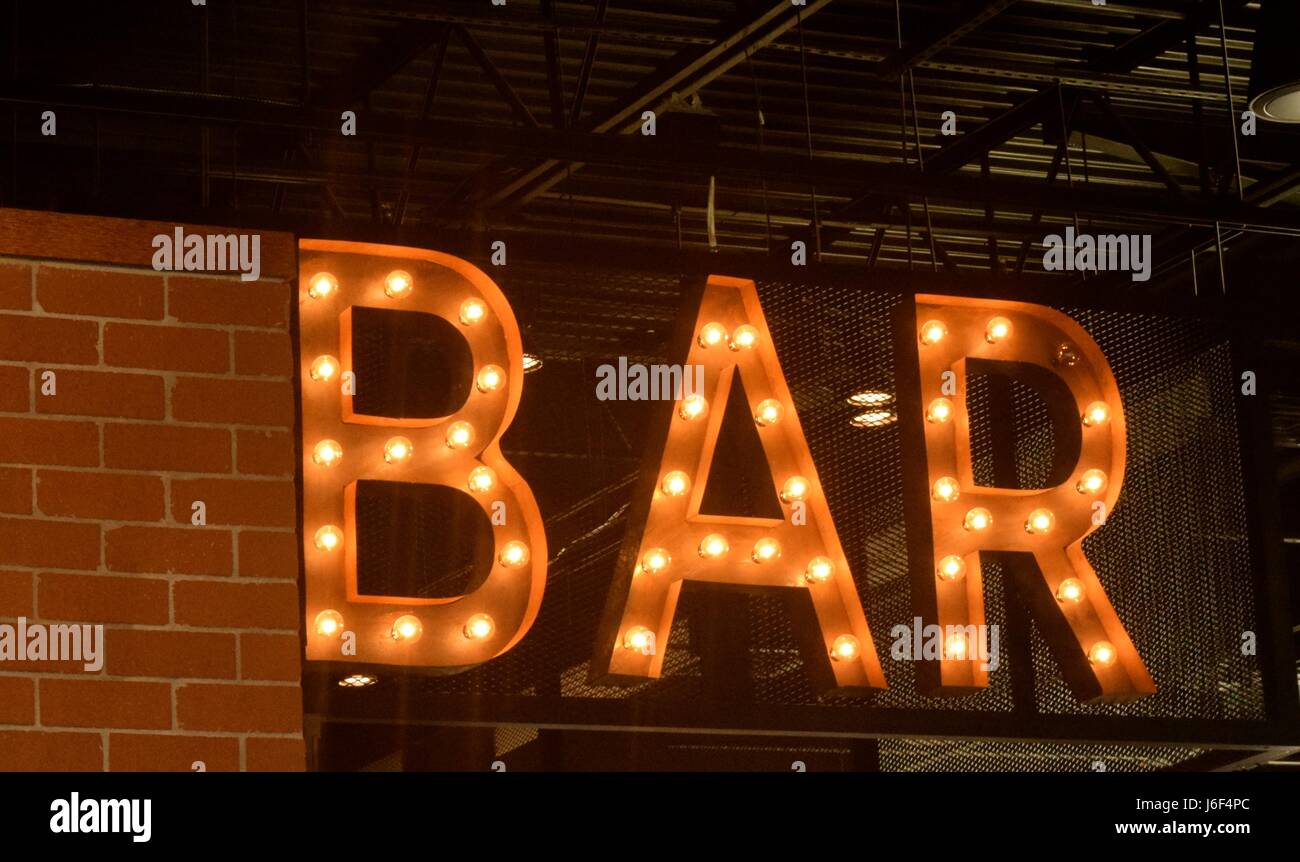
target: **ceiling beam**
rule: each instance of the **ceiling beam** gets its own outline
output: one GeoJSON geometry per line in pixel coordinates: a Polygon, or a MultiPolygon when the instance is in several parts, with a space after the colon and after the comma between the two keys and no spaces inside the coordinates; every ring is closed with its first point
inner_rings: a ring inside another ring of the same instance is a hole
{"type": "MultiPolygon", "coordinates": [[[[1181,20],[1163,20],[1145,29],[1121,45],[1097,55],[1087,62],[1086,67],[1095,72],[1119,74],[1131,72],[1138,67],[1149,63],[1165,52],[1176,47],[1186,39],[1188,32],[1196,33],[1204,29],[1212,22],[1218,22],[1219,0],[1203,0],[1199,4],[1190,9],[1181,20]]],[[[1246,5],[1247,0],[1222,0],[1224,15],[1230,15],[1246,5]]]]}
{"type": "MultiPolygon", "coordinates": [[[[829,5],[832,0],[807,0],[807,6],[792,6],[788,0],[766,3],[763,11],[734,20],[721,27],[711,45],[685,49],[636,86],[628,96],[584,126],[588,131],[627,133],[640,127],[644,110],[661,111],[674,94],[686,96],[694,93],[745,60],[747,56],[794,28],[798,17],[807,18],[829,5]]],[[[490,207],[510,203],[521,206],[561,181],[582,165],[547,159],[526,168],[513,178],[490,189],[483,202],[490,207]]]]}
{"type": "Polygon", "coordinates": [[[917,65],[929,60],[939,53],[975,30],[1014,4],[1018,0],[975,0],[966,3],[951,17],[946,19],[942,26],[934,28],[923,37],[908,44],[880,62],[875,72],[883,77],[895,78],[917,65]]]}
{"type": "MultiPolygon", "coordinates": [[[[338,146],[364,146],[367,141],[391,141],[472,153],[495,152],[510,155],[539,155],[555,163],[597,163],[629,172],[695,180],[713,175],[740,183],[795,183],[862,193],[868,191],[915,200],[925,197],[1014,210],[1085,214],[1163,224],[1269,227],[1284,231],[1300,230],[1300,213],[1264,208],[1236,200],[1171,200],[1168,194],[1110,186],[1075,186],[1067,197],[1043,188],[1039,183],[1013,179],[985,182],[976,176],[900,170],[898,166],[824,156],[791,159],[785,154],[724,147],[717,157],[671,147],[650,136],[594,133],[466,122],[444,118],[417,120],[382,112],[367,113],[357,142],[345,141],[338,146]]],[[[238,126],[246,140],[255,139],[257,127],[306,129],[334,133],[338,116],[330,109],[301,108],[297,105],[195,93],[101,87],[92,89],[0,80],[0,103],[36,105],[150,116],[155,118],[238,126]]]]}

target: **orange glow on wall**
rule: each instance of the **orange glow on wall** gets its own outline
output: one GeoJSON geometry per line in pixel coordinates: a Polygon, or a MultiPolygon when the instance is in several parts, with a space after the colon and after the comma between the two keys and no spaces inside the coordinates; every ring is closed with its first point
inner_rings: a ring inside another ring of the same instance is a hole
{"type": "Polygon", "coordinates": [[[303,500],[306,571],[307,658],[457,669],[472,666],[505,653],[526,634],[541,606],[548,550],[538,507],[527,484],[501,454],[499,440],[518,408],[523,380],[521,337],[512,310],[495,282],[469,263],[448,255],[418,249],[359,243],[307,240],[300,243],[299,335],[303,442],[303,500]],[[360,479],[442,485],[462,491],[489,515],[504,510],[504,523],[492,526],[496,551],[490,572],[473,579],[479,585],[464,596],[445,598],[363,595],[358,592],[355,499],[360,479]],[[367,381],[353,379],[352,309],[359,307],[438,315],[461,331],[469,347],[476,381],[463,404],[451,415],[420,419],[359,415],[351,394],[367,381]],[[355,634],[355,656],[342,649],[342,637],[355,634]]]}
{"type": "MultiPolygon", "coordinates": [[[[985,624],[981,561],[983,552],[1007,551],[1031,553],[1040,576],[1017,579],[1017,585],[1059,661],[1064,676],[1080,700],[1123,700],[1155,692],[1155,685],[1082,549],[1083,538],[1101,527],[1120,495],[1125,465],[1125,419],[1116,381],[1101,350],[1079,325],[1063,314],[1035,304],[936,296],[916,296],[915,314],[904,314],[899,330],[900,351],[900,383],[911,356],[916,356],[915,398],[904,421],[904,448],[924,440],[923,468],[910,478],[909,547],[913,568],[913,593],[925,622],[947,627],[985,624]],[[976,486],[972,462],[967,384],[973,373],[1002,374],[1032,386],[1043,395],[1053,422],[1055,449],[1054,488],[1030,490],[976,486]]],[[[935,693],[957,693],[988,686],[979,658],[969,651],[966,658],[947,657],[934,668],[923,668],[935,693]]]]}
{"type": "Polygon", "coordinates": [[[806,641],[804,653],[811,675],[822,687],[843,690],[882,688],[886,686],[865,616],[752,281],[712,275],[704,287],[690,332],[678,335],[686,366],[703,365],[705,409],[691,409],[681,402],[662,405],[663,443],[649,454],[629,517],[630,523],[599,632],[591,676],[606,681],[637,682],[660,677],[680,588],[688,580],[735,586],[781,587],[806,593],[814,621],[796,628],[806,641]],[[784,517],[771,519],[700,514],[700,507],[733,379],[739,373],[784,517]]]}

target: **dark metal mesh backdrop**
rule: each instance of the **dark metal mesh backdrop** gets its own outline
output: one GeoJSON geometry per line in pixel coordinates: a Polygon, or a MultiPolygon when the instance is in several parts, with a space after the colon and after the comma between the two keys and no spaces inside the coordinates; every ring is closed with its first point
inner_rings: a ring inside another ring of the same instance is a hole
{"type": "MultiPolygon", "coordinates": [[[[1158,685],[1157,695],[1122,705],[1080,705],[1070,695],[1040,634],[1032,633],[1033,696],[1039,713],[1263,720],[1263,701],[1257,660],[1240,655],[1241,633],[1256,627],[1229,347],[1211,323],[1065,308],[1097,340],[1116,373],[1128,421],[1128,464],[1122,495],[1106,526],[1086,541],[1085,550],[1158,685]]],[[[664,345],[683,295],[676,279],[577,267],[530,270],[514,264],[491,272],[514,303],[525,333],[525,349],[543,355],[545,367],[527,378],[520,414],[504,439],[505,453],[531,483],[546,521],[551,564],[542,611],[528,636],[506,656],[456,676],[421,676],[407,683],[419,692],[694,701],[707,695],[698,646],[703,587],[688,585],[682,593],[661,680],[629,688],[589,685],[587,666],[612,573],[650,412],[670,408],[655,402],[597,402],[594,393],[597,366],[625,354],[630,361],[673,362],[664,345]]],[[[868,698],[820,700],[811,687],[780,596],[756,595],[745,598],[754,700],[736,709],[799,704],[842,710],[915,709],[1010,713],[1013,707],[1007,651],[987,690],[965,698],[930,699],[917,693],[913,665],[889,658],[891,627],[912,622],[902,497],[903,454],[897,424],[856,428],[847,395],[865,389],[895,392],[892,314],[909,297],[857,289],[760,283],[761,299],[885,668],[889,689],[868,698]]],[[[885,739],[879,743],[882,769],[1086,769],[1100,759],[1111,769],[1147,769],[1170,765],[1197,752],[1177,748],[885,739]]],[[[1045,409],[1035,392],[1018,386],[1012,389],[1021,485],[1042,485],[1050,463],[1052,440],[1045,409]]],[[[991,484],[991,427],[986,385],[975,379],[969,389],[977,476],[991,484]]],[[[994,561],[985,570],[987,623],[1006,626],[1006,578],[994,561]]]]}

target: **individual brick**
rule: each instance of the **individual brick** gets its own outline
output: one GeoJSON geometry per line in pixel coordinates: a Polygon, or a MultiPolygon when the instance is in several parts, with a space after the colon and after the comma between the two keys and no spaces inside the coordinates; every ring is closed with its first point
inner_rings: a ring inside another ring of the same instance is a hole
{"type": "Polygon", "coordinates": [[[98,317],[161,320],[163,315],[164,282],[162,276],[153,274],[41,265],[37,273],[37,300],[46,312],[98,317]]]}

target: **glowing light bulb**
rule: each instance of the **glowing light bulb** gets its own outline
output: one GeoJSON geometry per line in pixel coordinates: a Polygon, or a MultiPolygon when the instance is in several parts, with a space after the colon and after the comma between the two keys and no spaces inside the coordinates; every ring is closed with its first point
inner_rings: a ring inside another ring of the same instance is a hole
{"type": "Polygon", "coordinates": [[[491,469],[485,466],[480,466],[473,469],[470,473],[468,479],[468,486],[471,491],[482,493],[489,491],[494,487],[495,481],[495,474],[491,469]]]}
{"type": "Polygon", "coordinates": [[[623,647],[644,654],[651,654],[653,650],[654,636],[650,630],[643,626],[635,626],[628,629],[623,640],[623,647]]]}
{"type": "Polygon", "coordinates": [[[753,547],[751,554],[752,560],[757,563],[765,563],[774,561],[781,556],[781,546],[775,539],[769,538],[764,538],[757,541],[753,547]]]}
{"type": "Polygon", "coordinates": [[[504,546],[499,556],[500,563],[509,568],[517,568],[526,564],[530,558],[529,548],[524,543],[517,541],[511,541],[504,546]]]}
{"type": "Polygon", "coordinates": [[[727,554],[729,550],[729,545],[726,539],[720,534],[708,534],[700,543],[698,551],[700,556],[707,559],[717,559],[727,554]]]}
{"type": "Polygon", "coordinates": [[[702,327],[698,336],[698,342],[701,346],[706,348],[715,346],[721,343],[726,339],[727,335],[726,329],[720,324],[716,323],[709,323],[702,327]]]}
{"type": "Polygon", "coordinates": [[[331,637],[342,631],[344,624],[343,616],[335,610],[328,609],[322,611],[315,617],[313,625],[314,631],[319,635],[326,637],[331,637]]]}
{"type": "Polygon", "coordinates": [[[683,399],[678,410],[679,414],[683,419],[690,420],[697,418],[703,415],[707,412],[707,402],[701,395],[690,395],[683,399]]]}
{"type": "Polygon", "coordinates": [[[496,365],[487,365],[480,370],[476,378],[476,387],[481,392],[489,392],[494,391],[501,387],[505,380],[505,371],[496,365]]]}
{"type": "Polygon", "coordinates": [[[747,325],[743,325],[736,328],[733,332],[728,344],[729,348],[734,351],[746,350],[752,348],[758,339],[758,332],[753,326],[747,325]]]}
{"type": "Polygon", "coordinates": [[[829,558],[822,556],[816,556],[805,567],[804,578],[808,583],[817,584],[827,582],[834,573],[834,564],[829,558]]]}
{"type": "Polygon", "coordinates": [[[668,551],[662,548],[654,548],[649,550],[643,555],[642,562],[642,569],[652,574],[655,574],[665,570],[671,561],[671,556],[668,551]]]}
{"type": "Polygon", "coordinates": [[[495,628],[493,619],[488,614],[477,614],[470,617],[463,628],[463,633],[466,638],[472,640],[482,640],[490,637],[495,628]]]}
{"type": "Polygon", "coordinates": [[[806,479],[801,476],[792,476],[786,480],[779,495],[781,500],[788,503],[805,499],[808,491],[808,484],[806,479]]]}
{"type": "Polygon", "coordinates": [[[683,495],[689,491],[690,487],[690,480],[686,473],[679,471],[671,471],[665,475],[661,485],[662,490],[666,495],[675,497],[683,495]]]}
{"type": "Polygon", "coordinates": [[[399,464],[408,460],[413,452],[413,445],[409,439],[405,437],[398,436],[389,439],[386,443],[384,449],[385,462],[399,464]]]}
{"type": "Polygon", "coordinates": [[[1076,485],[1076,490],[1082,494],[1095,494],[1105,490],[1107,483],[1107,476],[1103,471],[1096,469],[1091,469],[1082,474],[1079,481],[1076,485]]]}
{"type": "Polygon", "coordinates": [[[341,460],[343,453],[341,446],[336,441],[327,439],[317,443],[313,449],[313,461],[319,465],[329,467],[335,465],[341,460]]]}
{"type": "Polygon", "coordinates": [[[945,398],[936,398],[928,405],[926,413],[926,421],[938,424],[946,422],[951,417],[953,410],[953,406],[952,402],[945,398]]]}
{"type": "Polygon", "coordinates": [[[776,399],[766,399],[758,404],[754,417],[757,424],[761,426],[769,426],[776,423],[782,418],[783,412],[783,407],[776,399]]]}
{"type": "Polygon", "coordinates": [[[338,281],[331,273],[317,273],[309,281],[308,293],[311,298],[315,299],[319,299],[327,297],[334,293],[338,287],[338,281]]]}
{"type": "Polygon", "coordinates": [[[313,362],[310,368],[310,375],[313,380],[322,381],[328,381],[334,377],[338,370],[338,362],[334,357],[327,355],[323,355],[316,358],[313,362]]]}
{"type": "Polygon", "coordinates": [[[955,581],[959,580],[964,576],[966,569],[966,565],[962,557],[954,555],[949,555],[942,558],[939,563],[937,569],[937,574],[940,579],[948,581],[955,581]]]}
{"type": "Polygon", "coordinates": [[[944,649],[944,654],[946,658],[954,660],[961,660],[966,658],[968,646],[967,640],[964,634],[954,633],[945,638],[944,649]]]}
{"type": "Polygon", "coordinates": [[[1057,599],[1062,602],[1066,602],[1077,603],[1081,601],[1084,595],[1084,588],[1082,582],[1073,578],[1067,578],[1060,583],[1056,595],[1057,599]]]}
{"type": "Polygon", "coordinates": [[[833,660],[840,661],[846,661],[854,659],[859,655],[860,649],[860,644],[857,638],[851,635],[842,635],[833,640],[831,651],[831,656],[833,660]]]}
{"type": "Polygon", "coordinates": [[[978,507],[968,511],[964,519],[963,525],[966,530],[971,531],[980,531],[986,529],[992,525],[993,519],[991,513],[986,508],[978,507]]]}
{"type": "Polygon", "coordinates": [[[994,317],[987,323],[985,334],[985,340],[991,344],[995,344],[1005,339],[1011,334],[1012,328],[1010,321],[1004,317],[994,317]]]}
{"type": "Polygon", "coordinates": [[[395,640],[410,642],[417,640],[422,633],[423,627],[419,619],[415,615],[407,614],[398,617],[394,622],[391,631],[391,637],[395,640]]]}
{"type": "Polygon", "coordinates": [[[937,343],[947,335],[947,330],[945,325],[941,322],[937,320],[932,320],[923,324],[920,330],[920,340],[923,345],[932,345],[937,343]]]}
{"type": "Polygon", "coordinates": [[[356,688],[366,687],[374,684],[378,682],[377,677],[365,674],[351,674],[339,680],[337,684],[341,687],[356,688]]]}
{"type": "Polygon", "coordinates": [[[887,426],[894,423],[897,419],[897,415],[891,410],[875,410],[858,414],[850,419],[850,424],[856,427],[874,428],[887,426]]]}
{"type": "Polygon", "coordinates": [[[447,447],[453,449],[460,449],[468,447],[474,440],[474,429],[468,422],[458,421],[449,426],[446,433],[445,440],[447,447]]]}
{"type": "Polygon", "coordinates": [[[480,300],[473,298],[464,300],[459,309],[459,318],[462,323],[467,326],[477,324],[486,317],[486,307],[480,300]]]}
{"type": "Polygon", "coordinates": [[[932,488],[932,496],[935,500],[943,502],[951,502],[957,500],[960,495],[960,491],[957,481],[950,477],[942,477],[936,480],[932,488]]]}
{"type": "Polygon", "coordinates": [[[1105,641],[1099,641],[1093,645],[1089,651],[1089,658],[1092,663],[1104,667],[1108,667],[1114,663],[1117,655],[1116,651],[1113,645],[1105,641]]]}
{"type": "Polygon", "coordinates": [[[1037,509],[1031,512],[1025,523],[1025,528],[1028,533],[1035,534],[1044,534],[1050,531],[1053,527],[1055,522],[1055,518],[1052,512],[1046,509],[1037,509]]]}
{"type": "Polygon", "coordinates": [[[1093,427],[1103,424],[1109,419],[1110,413],[1108,406],[1104,402],[1098,401],[1088,405],[1082,415],[1082,421],[1085,426],[1093,427]]]}
{"type": "Polygon", "coordinates": [[[397,270],[390,273],[385,280],[385,293],[391,298],[400,298],[406,295],[412,289],[413,283],[411,275],[407,272],[402,270],[397,270]]]}
{"type": "Polygon", "coordinates": [[[870,407],[888,404],[893,401],[893,395],[887,392],[872,390],[864,390],[850,395],[845,401],[849,404],[858,407],[870,407]]]}
{"type": "Polygon", "coordinates": [[[333,551],[343,542],[343,534],[341,530],[335,526],[331,525],[326,525],[318,529],[314,536],[314,544],[319,550],[326,551],[333,551]]]}

